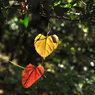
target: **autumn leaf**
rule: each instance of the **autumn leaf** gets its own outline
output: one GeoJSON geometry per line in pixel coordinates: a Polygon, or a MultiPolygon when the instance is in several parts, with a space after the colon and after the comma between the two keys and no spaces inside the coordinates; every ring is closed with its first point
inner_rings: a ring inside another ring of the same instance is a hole
{"type": "Polygon", "coordinates": [[[30,64],[28,65],[27,66],[22,72],[22,84],[24,88],[28,88],[29,87],[36,81],[41,77],[44,72],[44,70],[43,66],[40,66],[36,67],[33,65],[30,64]]]}
{"type": "Polygon", "coordinates": [[[35,49],[40,56],[43,57],[44,61],[45,59],[48,55],[49,55],[57,48],[59,40],[57,35],[55,35],[55,34],[47,37],[41,34],[38,34],[38,37],[37,35],[34,41],[34,43],[35,49]]]}

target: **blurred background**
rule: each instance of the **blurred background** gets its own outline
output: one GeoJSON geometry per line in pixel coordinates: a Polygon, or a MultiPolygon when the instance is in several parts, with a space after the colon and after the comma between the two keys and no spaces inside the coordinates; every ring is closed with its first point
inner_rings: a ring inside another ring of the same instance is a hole
{"type": "Polygon", "coordinates": [[[95,0],[27,0],[12,0],[0,0],[0,95],[95,95],[95,0]],[[48,56],[44,62],[43,66],[45,70],[44,74],[47,78],[43,76],[38,80],[38,84],[36,81],[30,88],[26,89],[22,87],[21,79],[22,69],[11,64],[10,61],[14,62],[14,63],[25,67],[30,63],[36,66],[37,66],[42,63],[42,59],[39,54],[35,51],[34,44],[34,40],[37,35],[40,34],[46,35],[48,30],[48,26],[49,22],[51,24],[50,28],[50,32],[49,35],[56,34],[59,38],[59,44],[56,50],[54,50],[52,54],[48,56]]]}

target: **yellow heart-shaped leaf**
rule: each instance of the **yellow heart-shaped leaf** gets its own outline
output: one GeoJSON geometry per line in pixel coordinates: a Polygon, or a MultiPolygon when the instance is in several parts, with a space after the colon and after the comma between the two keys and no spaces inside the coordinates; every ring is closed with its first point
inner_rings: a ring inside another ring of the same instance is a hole
{"type": "Polygon", "coordinates": [[[59,40],[57,35],[55,35],[55,34],[47,37],[41,34],[38,34],[35,39],[34,41],[34,45],[37,52],[42,58],[43,56],[43,60],[44,59],[49,55],[57,48],[59,40]]]}

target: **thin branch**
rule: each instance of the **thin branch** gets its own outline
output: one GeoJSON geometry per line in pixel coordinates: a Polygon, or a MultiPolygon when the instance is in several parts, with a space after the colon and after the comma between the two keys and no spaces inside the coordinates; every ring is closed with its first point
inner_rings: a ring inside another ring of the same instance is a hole
{"type": "Polygon", "coordinates": [[[82,0],[81,1],[86,7],[87,4],[82,0]]]}
{"type": "Polygon", "coordinates": [[[57,16],[47,15],[39,13],[42,15],[40,16],[52,18],[61,19],[73,21],[79,21],[79,19],[75,19],[71,20],[72,19],[64,16],[63,17],[57,16]]]}
{"type": "MultiPolygon", "coordinates": [[[[50,15],[46,15],[45,13],[40,13],[41,16],[50,18],[61,19],[72,21],[78,21],[82,19],[73,19],[73,20],[70,18],[65,16],[59,17],[61,16],[53,16],[49,14],[50,15]]],[[[76,15],[81,16],[81,14],[79,13],[77,13],[69,12],[76,15]]],[[[91,23],[95,23],[95,20],[90,20],[91,23]]]]}
{"type": "Polygon", "coordinates": [[[16,66],[20,68],[24,69],[26,68],[22,66],[14,63],[12,61],[8,61],[11,63],[16,66]]]}
{"type": "Polygon", "coordinates": [[[71,14],[73,14],[79,16],[82,14],[80,13],[68,12],[71,14]]]}

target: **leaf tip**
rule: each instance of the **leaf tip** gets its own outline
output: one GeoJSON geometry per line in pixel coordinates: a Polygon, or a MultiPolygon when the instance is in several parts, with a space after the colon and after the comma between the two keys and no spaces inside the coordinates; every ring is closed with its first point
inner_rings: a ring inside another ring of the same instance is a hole
{"type": "Polygon", "coordinates": [[[45,57],[42,58],[45,60],[45,57]]]}

